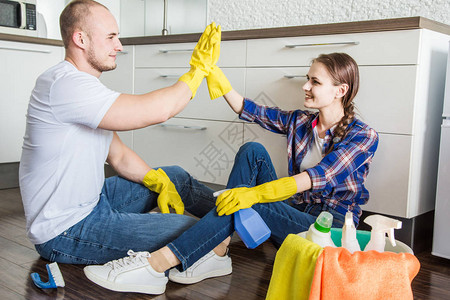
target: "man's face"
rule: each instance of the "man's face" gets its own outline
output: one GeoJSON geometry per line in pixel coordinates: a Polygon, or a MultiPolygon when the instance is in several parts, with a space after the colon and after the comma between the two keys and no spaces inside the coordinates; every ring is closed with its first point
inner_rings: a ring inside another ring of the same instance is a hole
{"type": "Polygon", "coordinates": [[[110,12],[101,6],[97,6],[92,8],[91,7],[92,16],[88,22],[90,23],[87,27],[89,31],[87,33],[89,41],[87,49],[87,61],[94,70],[100,72],[100,73],[105,71],[114,70],[117,66],[115,61],[117,52],[123,49],[118,37],[118,26],[114,18],[110,12]]]}

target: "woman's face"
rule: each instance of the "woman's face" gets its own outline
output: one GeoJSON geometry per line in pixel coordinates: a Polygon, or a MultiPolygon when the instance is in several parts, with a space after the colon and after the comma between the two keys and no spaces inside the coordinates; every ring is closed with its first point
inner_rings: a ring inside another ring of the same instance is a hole
{"type": "Polygon", "coordinates": [[[341,102],[340,95],[340,86],[333,85],[333,81],[326,68],[322,63],[318,62],[314,62],[311,66],[308,72],[307,77],[308,81],[302,87],[305,92],[305,100],[304,105],[306,108],[317,109],[322,109],[327,107],[333,104],[337,101],[341,102]]]}

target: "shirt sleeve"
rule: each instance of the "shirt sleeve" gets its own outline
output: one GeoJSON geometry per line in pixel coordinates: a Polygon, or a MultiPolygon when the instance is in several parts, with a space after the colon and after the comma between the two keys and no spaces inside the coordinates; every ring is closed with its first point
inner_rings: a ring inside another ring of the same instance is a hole
{"type": "Polygon", "coordinates": [[[95,77],[86,73],[79,72],[70,74],[56,80],[52,87],[50,94],[50,102],[56,118],[63,123],[75,123],[85,125],[91,128],[97,128],[99,124],[110,107],[120,94],[107,88],[95,77]]]}
{"type": "Polygon", "coordinates": [[[286,134],[288,130],[288,124],[292,117],[292,112],[283,111],[278,108],[272,108],[265,106],[259,105],[255,103],[249,99],[244,99],[244,107],[242,112],[240,116],[239,115],[240,119],[250,122],[254,122],[258,124],[262,127],[273,132],[277,133],[286,134]]]}
{"type": "Polygon", "coordinates": [[[378,135],[375,130],[368,128],[369,129],[359,131],[348,140],[346,139],[337,145],[335,150],[334,150],[324,157],[319,164],[306,170],[311,178],[312,185],[311,192],[321,192],[326,194],[330,193],[333,188],[339,184],[343,183],[349,175],[361,168],[367,168],[378,146],[378,135]]]}

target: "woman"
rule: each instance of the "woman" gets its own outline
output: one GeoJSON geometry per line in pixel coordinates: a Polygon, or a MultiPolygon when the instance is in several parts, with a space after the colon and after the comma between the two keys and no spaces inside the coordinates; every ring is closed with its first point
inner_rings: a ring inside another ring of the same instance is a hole
{"type": "Polygon", "coordinates": [[[333,214],[333,227],[343,227],[346,211],[352,211],[357,226],[361,212],[360,206],[368,201],[369,194],[364,185],[370,163],[378,145],[378,136],[375,131],[355,117],[353,100],[359,88],[359,74],[357,64],[349,55],[342,53],[331,53],[314,59],[307,75],[307,81],[304,85],[305,97],[304,107],[318,110],[318,112],[297,110],[287,111],[258,105],[234,91],[219,68],[215,66],[207,79],[211,95],[223,95],[233,110],[244,120],[257,123],[267,130],[287,135],[289,163],[289,177],[277,179],[270,157],[262,145],[255,143],[248,143],[242,146],[238,153],[227,185],[230,189],[217,197],[216,207],[173,242],[151,254],[147,252],[130,252],[130,256],[101,266],[89,266],[84,269],[89,279],[107,288],[120,291],[131,291],[149,293],[163,293],[167,280],[163,272],[178,265],[181,271],[171,269],[169,277],[172,281],[183,283],[194,283],[207,278],[231,273],[231,261],[226,254],[228,242],[234,230],[233,213],[244,208],[252,207],[259,213],[271,230],[271,240],[280,245],[288,234],[306,231],[320,213],[325,210],[333,214]],[[292,196],[294,201],[291,205],[284,201],[292,196]]]}

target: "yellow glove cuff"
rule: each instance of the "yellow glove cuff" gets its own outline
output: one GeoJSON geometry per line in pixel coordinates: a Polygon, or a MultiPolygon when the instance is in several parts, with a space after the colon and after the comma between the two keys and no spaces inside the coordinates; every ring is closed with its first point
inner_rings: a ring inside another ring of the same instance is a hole
{"type": "Polygon", "coordinates": [[[255,187],[255,188],[261,196],[259,202],[264,203],[280,201],[284,200],[296,194],[297,190],[297,185],[295,179],[292,177],[285,177],[283,178],[269,182],[263,184],[255,187]]]}
{"type": "Polygon", "coordinates": [[[179,81],[182,81],[186,83],[190,89],[192,93],[192,95],[191,99],[193,99],[195,95],[198,88],[206,75],[202,70],[195,68],[191,68],[191,70],[183,75],[179,78],[179,81]]]}
{"type": "Polygon", "coordinates": [[[225,75],[221,69],[215,65],[214,65],[211,70],[209,74],[206,78],[208,86],[209,93],[211,100],[213,100],[222,96],[226,94],[232,90],[232,87],[230,83],[225,75]]]}
{"type": "Polygon", "coordinates": [[[165,178],[168,178],[166,174],[162,169],[157,169],[159,170],[152,169],[144,176],[143,183],[148,189],[157,193],[160,193],[164,186],[165,178]]]}

